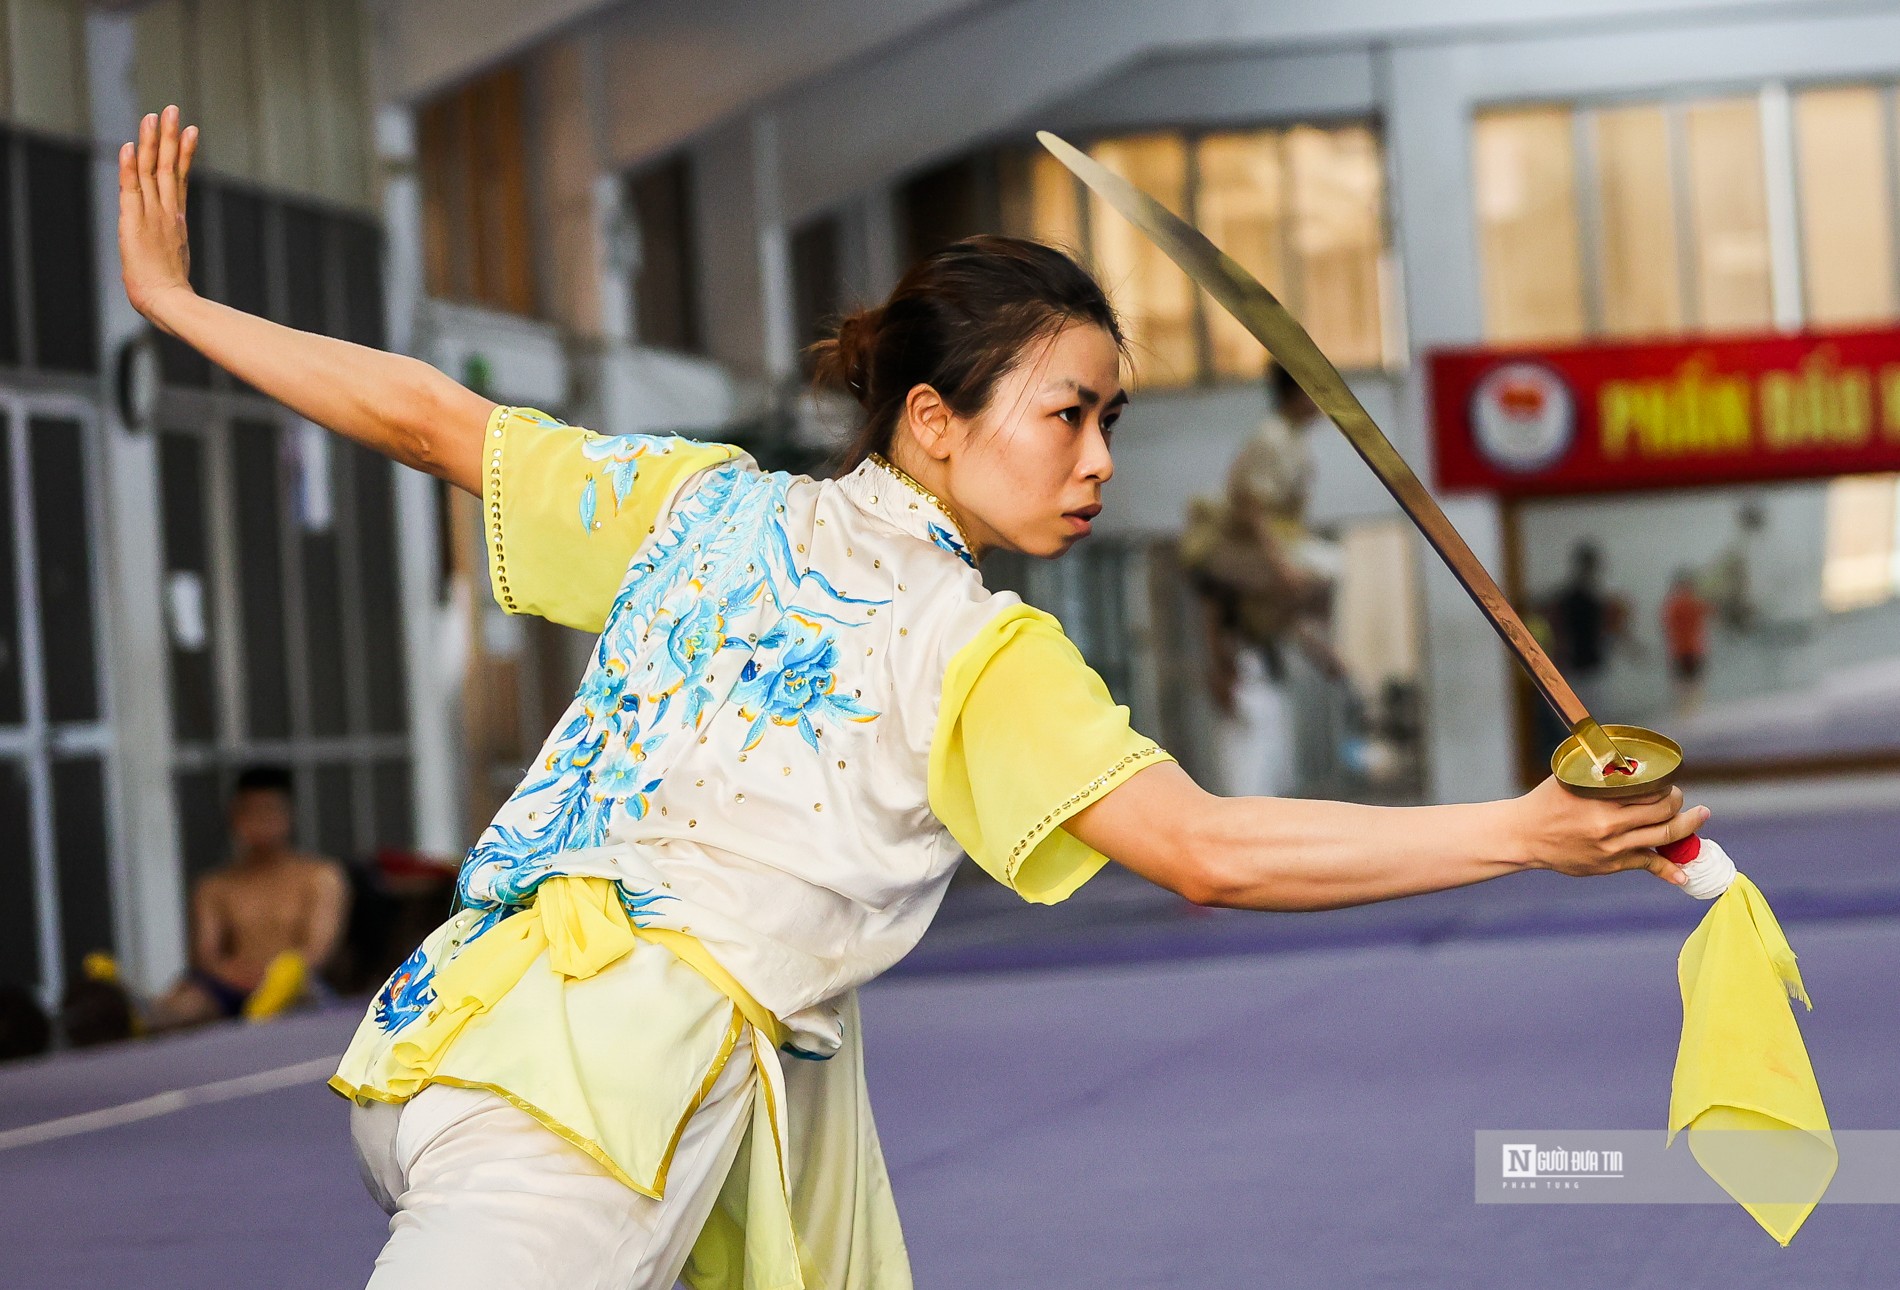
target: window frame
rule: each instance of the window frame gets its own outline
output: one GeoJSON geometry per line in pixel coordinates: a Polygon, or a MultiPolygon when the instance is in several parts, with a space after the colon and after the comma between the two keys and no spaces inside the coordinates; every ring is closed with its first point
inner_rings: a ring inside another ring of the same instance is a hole
{"type": "MultiPolygon", "coordinates": [[[[1198,227],[1201,186],[1201,143],[1207,137],[1270,133],[1283,137],[1299,127],[1329,132],[1350,128],[1366,129],[1377,145],[1380,173],[1377,325],[1381,358],[1376,365],[1341,366],[1341,374],[1388,376],[1404,372],[1410,360],[1394,315],[1393,281],[1396,275],[1395,214],[1390,156],[1383,118],[1375,114],[1341,113],[1216,123],[1201,121],[1164,121],[1079,133],[1068,138],[1073,145],[1089,155],[1101,143],[1154,135],[1176,135],[1185,149],[1184,210],[1176,213],[1198,227]]],[[[1219,308],[1198,285],[1191,290],[1191,322],[1196,368],[1190,380],[1149,387],[1154,391],[1172,393],[1244,387],[1261,379],[1221,374],[1215,370],[1210,310],[1219,308]]],[[[1281,240],[1290,283],[1284,302],[1297,319],[1301,314],[1298,259],[1290,246],[1294,184],[1284,156],[1280,158],[1289,214],[1281,240]]],[[[1083,244],[1075,248],[1092,266],[1094,234],[1089,192],[1081,180],[1071,177],[1076,209],[1074,222],[1083,244]]],[[[1020,145],[1032,159],[1041,150],[1039,144],[1020,145]]]]}
{"type": "Polygon", "coordinates": [[[698,168],[691,151],[676,151],[620,173],[619,194],[626,220],[631,224],[640,250],[636,262],[624,271],[631,316],[631,343],[641,348],[696,357],[709,356],[708,323],[700,249],[698,168]],[[654,232],[647,227],[641,195],[663,188],[675,225],[665,292],[646,280],[654,232]],[[678,315],[664,324],[672,334],[662,337],[648,309],[656,293],[677,295],[678,315]]]}
{"type": "Polygon", "coordinates": [[[54,390],[94,389],[105,374],[104,321],[97,306],[99,268],[90,231],[97,218],[97,197],[90,180],[96,158],[90,145],[55,133],[0,121],[0,148],[7,152],[7,165],[0,172],[0,201],[6,204],[11,246],[5,248],[11,277],[12,300],[0,299],[0,309],[8,309],[14,329],[16,357],[0,364],[0,380],[13,390],[47,389],[54,390]],[[81,229],[83,254],[74,259],[89,279],[85,286],[89,299],[93,352],[91,368],[48,368],[42,363],[35,295],[36,282],[27,163],[28,149],[35,146],[67,151],[87,173],[85,221],[81,229]]]}
{"type": "Polygon", "coordinates": [[[114,940],[123,946],[132,913],[116,897],[125,890],[125,840],[116,836],[121,821],[115,692],[106,649],[98,648],[112,625],[103,535],[107,516],[102,484],[101,430],[96,402],[82,393],[23,388],[10,381],[0,392],[0,451],[8,454],[12,534],[8,535],[20,610],[15,637],[20,658],[21,721],[0,728],[0,760],[20,767],[28,811],[26,869],[34,906],[39,994],[50,1004],[62,995],[69,975],[55,813],[54,778],[59,764],[88,758],[99,763],[104,795],[98,805],[105,831],[105,861],[114,940]],[[37,592],[40,564],[35,533],[38,524],[29,439],[32,421],[46,417],[73,421],[79,427],[93,620],[96,709],[89,719],[53,720],[47,690],[42,608],[37,592]]]}
{"type": "MultiPolygon", "coordinates": [[[[1521,96],[1488,100],[1473,105],[1465,133],[1473,214],[1474,262],[1482,273],[1484,228],[1476,216],[1477,175],[1472,147],[1477,119],[1487,114],[1536,109],[1561,109],[1570,113],[1573,136],[1573,182],[1584,297],[1584,332],[1565,344],[1628,339],[1606,331],[1602,265],[1604,231],[1594,120],[1600,110],[1651,106],[1663,111],[1667,123],[1682,327],[1677,332],[1656,334],[1656,340],[1724,334],[1703,328],[1688,172],[1687,113],[1696,104],[1747,99],[1756,103],[1761,137],[1771,292],[1771,332],[1796,332],[1806,329],[1810,313],[1797,104],[1803,94],[1814,91],[1870,88],[1880,93],[1883,107],[1885,182],[1888,195],[1891,290],[1896,306],[1893,325],[1900,325],[1900,79],[1848,76],[1721,82],[1550,98],[1521,96]]],[[[1489,321],[1485,320],[1486,342],[1493,343],[1489,321]]]]}
{"type": "Polygon", "coordinates": [[[430,298],[523,318],[544,319],[547,313],[546,289],[537,255],[539,214],[530,196],[529,165],[533,107],[527,66],[518,61],[505,63],[436,94],[415,106],[416,172],[419,177],[425,290],[430,298]]]}

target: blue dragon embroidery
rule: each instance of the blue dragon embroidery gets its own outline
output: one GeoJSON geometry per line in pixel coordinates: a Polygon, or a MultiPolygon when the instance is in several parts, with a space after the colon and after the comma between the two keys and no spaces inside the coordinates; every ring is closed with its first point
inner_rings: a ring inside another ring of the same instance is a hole
{"type": "Polygon", "coordinates": [[[977,566],[973,555],[959,537],[948,529],[933,522],[926,521],[929,535],[932,542],[941,549],[954,554],[967,565],[973,569],[977,566]]]}
{"type": "Polygon", "coordinates": [[[374,1018],[378,1027],[386,1033],[397,1033],[424,1013],[437,997],[433,984],[435,972],[422,947],[418,947],[392,974],[379,993],[374,1006],[374,1018]]]}
{"type": "MultiPolygon", "coordinates": [[[[825,720],[871,721],[880,714],[837,689],[837,629],[863,626],[869,611],[889,602],[844,595],[816,570],[798,567],[782,518],[789,478],[734,465],[714,470],[675,510],[666,528],[629,568],[564,724],[547,743],[539,769],[514,791],[506,819],[487,828],[463,866],[458,888],[464,905],[484,909],[525,903],[541,880],[558,871],[562,852],[601,845],[616,814],[644,819],[665,776],[653,759],[671,737],[698,730],[719,703],[712,670],[719,659],[743,652],[725,685],[748,726],[742,747],[754,748],[772,726],[792,728],[815,750],[825,720]],[[740,620],[758,625],[759,630],[740,637],[740,620]]],[[[638,435],[588,441],[610,466],[617,502],[625,497],[616,468],[630,469],[659,442],[638,435]]],[[[634,921],[671,896],[622,885],[622,901],[634,921]]]]}

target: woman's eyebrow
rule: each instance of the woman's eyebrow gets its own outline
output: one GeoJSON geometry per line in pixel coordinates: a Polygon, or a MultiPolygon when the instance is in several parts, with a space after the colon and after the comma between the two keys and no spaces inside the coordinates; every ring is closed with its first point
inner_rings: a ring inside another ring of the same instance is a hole
{"type": "MultiPolygon", "coordinates": [[[[1082,385],[1074,378],[1064,378],[1050,382],[1045,391],[1073,392],[1081,403],[1088,407],[1102,402],[1100,393],[1093,389],[1082,385]]],[[[1125,404],[1130,400],[1126,390],[1118,390],[1114,397],[1109,400],[1109,406],[1113,407],[1125,404]]]]}

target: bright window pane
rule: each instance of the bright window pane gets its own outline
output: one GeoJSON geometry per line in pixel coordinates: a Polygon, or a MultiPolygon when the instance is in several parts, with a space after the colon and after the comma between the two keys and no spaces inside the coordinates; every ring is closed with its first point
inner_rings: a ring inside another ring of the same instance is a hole
{"type": "Polygon", "coordinates": [[[1900,520],[1896,505],[1900,476],[1881,475],[1838,478],[1829,483],[1826,502],[1826,556],[1823,572],[1822,602],[1830,610],[1843,611],[1879,603],[1894,595],[1900,571],[1896,563],[1896,525],[1900,520]]]}
{"type": "Polygon", "coordinates": [[[1655,105],[1604,109],[1594,116],[1598,206],[1601,235],[1601,283],[1604,331],[1613,336],[1673,334],[1683,326],[1668,124],[1664,111],[1655,105]]]}
{"type": "Polygon", "coordinates": [[[1077,182],[1065,166],[1052,155],[1039,148],[1031,160],[1029,184],[1030,237],[1078,253],[1083,245],[1077,182]]]}
{"type": "Polygon", "coordinates": [[[1581,276],[1571,111],[1560,106],[1486,112],[1477,117],[1474,132],[1474,164],[1487,338],[1499,342],[1559,341],[1580,338],[1586,329],[1581,276]]]}
{"type": "MultiPolygon", "coordinates": [[[[1294,310],[1301,306],[1289,296],[1286,270],[1287,210],[1281,140],[1276,131],[1208,135],[1198,143],[1197,166],[1198,173],[1197,216],[1201,228],[1216,245],[1247,268],[1294,310]]],[[[1208,322],[1213,366],[1217,377],[1257,378],[1264,371],[1266,351],[1244,328],[1211,299],[1202,300],[1208,322]]]]}
{"type": "MultiPolygon", "coordinates": [[[[1139,231],[1099,199],[1091,197],[1089,214],[1093,258],[1100,279],[1122,315],[1140,385],[1180,385],[1194,381],[1197,367],[1192,283],[1139,231]]],[[[1100,142],[1091,151],[1098,160],[1179,214],[1186,209],[1187,152],[1181,135],[1153,134],[1100,142]]]]}
{"type": "Polygon", "coordinates": [[[1380,279],[1382,236],[1382,173],[1378,143],[1371,130],[1361,126],[1324,130],[1303,126],[1287,132],[1285,144],[1292,203],[1292,252],[1296,262],[1298,310],[1309,332],[1338,367],[1377,367],[1382,357],[1380,279]]]}
{"type": "Polygon", "coordinates": [[[1809,91],[1796,97],[1795,116],[1807,318],[1815,325],[1844,325],[1884,321],[1894,315],[1892,216],[1888,188],[1888,145],[1882,94],[1871,86],[1809,91]]]}
{"type": "Polygon", "coordinates": [[[1762,139],[1758,108],[1755,99],[1713,100],[1689,106],[1686,115],[1691,209],[1695,252],[1697,321],[1702,331],[1766,330],[1773,322],[1770,252],[1762,139]]]}

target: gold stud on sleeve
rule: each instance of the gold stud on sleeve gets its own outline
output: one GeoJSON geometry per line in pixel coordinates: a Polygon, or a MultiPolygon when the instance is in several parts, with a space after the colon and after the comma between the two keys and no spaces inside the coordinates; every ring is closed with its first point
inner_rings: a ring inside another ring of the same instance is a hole
{"type": "MultiPolygon", "coordinates": [[[[511,613],[518,609],[509,584],[505,559],[502,491],[504,476],[502,444],[498,442],[491,455],[488,492],[489,529],[495,589],[504,608],[511,613]]],[[[498,441],[505,441],[505,425],[513,413],[513,408],[499,407],[494,414],[495,426],[492,436],[498,441]]]]}
{"type": "Polygon", "coordinates": [[[1080,804],[1087,801],[1113,781],[1130,765],[1161,754],[1163,750],[1158,745],[1150,744],[1123,757],[1039,820],[1011,851],[1005,863],[1005,872],[1013,879],[1017,865],[1038,840],[1059,818],[1063,818],[1080,804]]]}

